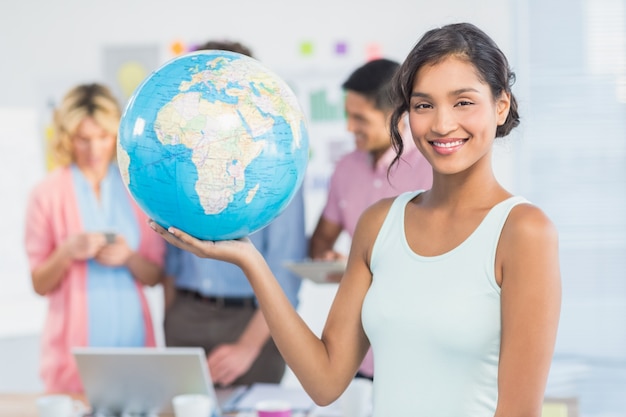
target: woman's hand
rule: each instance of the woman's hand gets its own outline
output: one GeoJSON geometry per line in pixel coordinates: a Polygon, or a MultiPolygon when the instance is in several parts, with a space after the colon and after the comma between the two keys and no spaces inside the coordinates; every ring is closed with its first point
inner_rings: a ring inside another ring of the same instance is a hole
{"type": "Polygon", "coordinates": [[[107,244],[98,252],[94,258],[96,261],[103,265],[113,267],[126,265],[133,253],[133,250],[128,245],[125,239],[122,235],[116,234],[113,241],[107,244]]]}
{"type": "Polygon", "coordinates": [[[106,237],[101,233],[80,233],[68,237],[64,245],[64,249],[71,260],[86,260],[94,258],[97,254],[106,244],[106,237]]]}
{"type": "Polygon", "coordinates": [[[31,272],[33,287],[36,293],[40,295],[45,295],[56,288],[62,280],[73,262],[78,261],[86,261],[94,258],[106,244],[106,239],[103,233],[86,232],[71,235],[50,254],[47,259],[31,272]]]}
{"type": "Polygon", "coordinates": [[[166,241],[175,246],[192,253],[199,257],[216,259],[234,264],[241,267],[243,263],[246,259],[251,259],[250,255],[258,255],[258,252],[247,236],[236,240],[212,241],[206,241],[200,240],[178,229],[171,227],[167,230],[150,219],[149,224],[151,228],[163,237],[166,241]]]}

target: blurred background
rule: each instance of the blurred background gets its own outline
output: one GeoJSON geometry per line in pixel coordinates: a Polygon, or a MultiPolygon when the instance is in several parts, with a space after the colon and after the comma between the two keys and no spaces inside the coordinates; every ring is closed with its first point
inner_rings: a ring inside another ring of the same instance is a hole
{"type": "MultiPolygon", "coordinates": [[[[520,103],[522,125],[510,136],[501,140],[494,157],[498,177],[512,192],[524,195],[545,210],[559,228],[563,285],[563,307],[557,346],[549,380],[548,395],[578,397],[582,417],[626,417],[626,0],[443,0],[436,2],[416,0],[294,2],[285,0],[252,1],[138,0],[81,1],[77,0],[28,0],[0,3],[0,215],[0,392],[36,392],[43,388],[38,378],[39,340],[46,301],[33,293],[23,247],[24,207],[29,190],[49,169],[45,148],[52,109],[66,89],[80,82],[101,81],[111,86],[123,104],[149,72],[209,39],[237,40],[250,46],[258,59],[290,83],[308,117],[312,153],[305,183],[307,230],[310,234],[325,202],[327,180],[338,157],[352,149],[352,138],[345,130],[341,85],[347,74],[366,61],[381,56],[401,61],[424,31],[443,24],[469,20],[489,33],[506,53],[518,78],[513,90],[520,103]]],[[[300,312],[315,330],[320,332],[336,286],[303,283],[300,312]]],[[[148,289],[157,329],[162,325],[161,288],[148,289]]],[[[298,383],[288,372],[284,383],[298,383]]]]}

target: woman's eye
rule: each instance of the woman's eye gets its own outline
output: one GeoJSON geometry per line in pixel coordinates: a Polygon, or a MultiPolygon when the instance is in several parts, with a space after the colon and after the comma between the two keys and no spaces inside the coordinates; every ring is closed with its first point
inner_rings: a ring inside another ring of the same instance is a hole
{"type": "Polygon", "coordinates": [[[459,101],[457,104],[457,106],[461,107],[462,106],[466,106],[474,104],[470,101],[462,100],[464,101],[459,101]]]}
{"type": "Polygon", "coordinates": [[[430,104],[426,103],[417,103],[413,105],[413,108],[416,110],[420,110],[427,109],[432,107],[430,104]]]}

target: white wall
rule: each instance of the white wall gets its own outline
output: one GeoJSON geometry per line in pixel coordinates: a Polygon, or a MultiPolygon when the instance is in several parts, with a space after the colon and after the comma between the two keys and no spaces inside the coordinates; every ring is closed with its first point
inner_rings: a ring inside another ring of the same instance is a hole
{"type": "Polygon", "coordinates": [[[347,58],[351,64],[359,64],[365,58],[364,49],[373,42],[380,44],[385,55],[397,59],[402,59],[424,30],[443,23],[460,20],[472,21],[486,30],[498,41],[505,52],[511,50],[512,35],[509,2],[494,0],[467,1],[461,0],[425,1],[415,0],[355,1],[320,0],[313,2],[304,2],[281,0],[242,0],[220,1],[179,0],[175,1],[153,0],[111,0],[104,2],[73,0],[26,0],[18,2],[2,2],[0,9],[0,50],[4,56],[0,70],[0,106],[38,106],[41,98],[38,89],[42,84],[58,80],[70,82],[101,77],[101,48],[111,45],[158,44],[163,48],[163,59],[168,58],[168,47],[175,40],[194,43],[215,37],[229,37],[239,39],[252,46],[257,56],[271,68],[282,70],[313,67],[322,69],[335,65],[332,48],[336,41],[347,41],[352,51],[347,58]],[[309,40],[315,44],[316,52],[310,59],[301,59],[299,52],[300,42],[309,40]]]}
{"type": "MultiPolygon", "coordinates": [[[[99,2],[78,0],[27,0],[0,3],[0,50],[3,54],[0,69],[0,115],[16,111],[34,114],[31,123],[37,123],[42,137],[33,134],[33,127],[16,123],[10,137],[4,136],[1,140],[14,140],[23,146],[11,164],[0,164],[0,178],[12,178],[10,188],[7,182],[0,182],[1,213],[15,218],[4,218],[3,222],[10,225],[2,237],[14,243],[0,254],[0,265],[17,264],[8,261],[18,260],[17,267],[0,272],[0,355],[4,353],[2,343],[19,335],[35,340],[41,327],[43,312],[41,300],[31,294],[22,245],[22,219],[12,214],[15,208],[24,206],[24,193],[15,191],[17,185],[31,186],[12,171],[16,161],[32,165],[33,172],[43,175],[40,155],[49,104],[69,87],[82,81],[103,80],[103,47],[140,45],[158,46],[162,62],[174,57],[169,48],[176,40],[190,45],[212,38],[228,38],[242,41],[250,46],[260,60],[280,74],[296,77],[301,73],[308,77],[351,70],[367,60],[369,47],[377,43],[384,57],[401,60],[425,30],[438,25],[458,21],[471,21],[484,29],[498,42],[515,66],[515,41],[512,15],[516,12],[512,2],[497,0],[443,0],[438,2],[415,0],[355,1],[319,0],[312,3],[283,0],[239,0],[219,1],[179,0],[112,0],[99,2]],[[346,42],[349,53],[340,57],[334,54],[335,42],[346,42]],[[301,42],[312,42],[314,53],[304,57],[300,52],[301,42]],[[9,308],[9,293],[12,300],[19,297],[21,310],[9,308]],[[8,211],[8,200],[14,209],[8,211]]],[[[334,286],[319,288],[308,284],[303,287],[301,313],[316,331],[320,330],[334,291],[334,286]]],[[[307,198],[308,217],[316,218],[323,203],[320,194],[307,198]]],[[[19,349],[14,362],[34,363],[33,349],[19,349]]],[[[0,389],[10,388],[11,373],[0,370],[0,389]]],[[[511,164],[506,162],[498,165],[506,182],[510,176],[511,164]]],[[[19,390],[40,389],[33,374],[34,383],[20,385],[19,390]]],[[[324,138],[311,137],[312,144],[324,138]]],[[[157,296],[154,308],[159,309],[157,296]]]]}

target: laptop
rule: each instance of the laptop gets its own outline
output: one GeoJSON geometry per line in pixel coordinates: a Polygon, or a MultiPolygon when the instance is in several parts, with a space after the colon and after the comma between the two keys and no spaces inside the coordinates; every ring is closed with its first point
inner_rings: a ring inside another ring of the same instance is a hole
{"type": "Polygon", "coordinates": [[[73,352],[84,387],[86,398],[92,408],[92,414],[98,416],[155,416],[159,414],[173,413],[172,398],[180,394],[205,394],[210,396],[215,406],[213,417],[221,417],[222,413],[209,371],[203,348],[103,348],[87,347],[85,348],[74,348],[73,352]]]}

